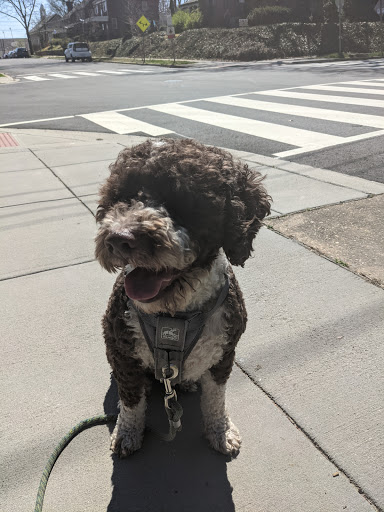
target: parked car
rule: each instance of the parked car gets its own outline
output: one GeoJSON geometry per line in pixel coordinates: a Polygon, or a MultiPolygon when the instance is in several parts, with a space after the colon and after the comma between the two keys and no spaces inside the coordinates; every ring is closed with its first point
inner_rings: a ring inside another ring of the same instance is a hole
{"type": "Polygon", "coordinates": [[[74,62],[81,59],[83,62],[87,60],[88,61],[92,61],[91,51],[90,51],[87,43],[81,42],[73,42],[68,44],[68,45],[64,52],[66,63],[71,59],[73,63],[74,62]]]}
{"type": "Polygon", "coordinates": [[[15,54],[14,57],[17,58],[29,58],[30,56],[28,50],[24,47],[19,47],[14,50],[15,54]]]}

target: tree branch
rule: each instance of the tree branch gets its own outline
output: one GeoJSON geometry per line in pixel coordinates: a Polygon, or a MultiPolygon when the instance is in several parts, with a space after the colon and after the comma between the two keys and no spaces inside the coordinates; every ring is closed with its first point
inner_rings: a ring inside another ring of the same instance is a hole
{"type": "Polygon", "coordinates": [[[6,12],[2,11],[0,11],[0,14],[3,14],[16,20],[20,23],[22,24],[22,23],[19,18],[12,15],[6,12]]]}

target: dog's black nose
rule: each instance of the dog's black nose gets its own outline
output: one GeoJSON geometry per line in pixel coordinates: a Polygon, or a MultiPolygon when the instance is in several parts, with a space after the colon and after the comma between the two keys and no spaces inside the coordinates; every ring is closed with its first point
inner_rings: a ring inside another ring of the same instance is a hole
{"type": "Polygon", "coordinates": [[[112,233],[107,236],[105,240],[105,245],[110,252],[119,256],[125,256],[129,254],[131,250],[137,247],[138,241],[136,237],[130,232],[123,232],[119,233],[112,233]]]}
{"type": "Polygon", "coordinates": [[[139,249],[142,251],[148,252],[151,251],[152,245],[150,240],[148,237],[141,235],[138,236],[128,230],[123,232],[117,232],[111,233],[106,237],[105,241],[105,245],[109,251],[111,253],[121,257],[126,258],[131,254],[133,249],[139,249]]]}

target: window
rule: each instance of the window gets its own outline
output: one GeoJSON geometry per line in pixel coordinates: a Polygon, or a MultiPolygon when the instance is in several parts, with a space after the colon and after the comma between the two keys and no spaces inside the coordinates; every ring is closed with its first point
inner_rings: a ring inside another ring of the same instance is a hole
{"type": "Polygon", "coordinates": [[[96,5],[95,8],[95,14],[98,15],[98,5],[96,5]]]}
{"type": "Polygon", "coordinates": [[[103,8],[105,13],[107,12],[107,5],[105,1],[103,4],[103,8]]]}
{"type": "Polygon", "coordinates": [[[102,24],[102,29],[104,32],[104,24],[102,24]]]}
{"type": "Polygon", "coordinates": [[[117,29],[118,28],[117,25],[117,20],[116,18],[112,18],[112,27],[113,29],[117,29]]]}
{"type": "Polygon", "coordinates": [[[89,48],[87,44],[85,43],[77,43],[73,45],[73,48],[75,51],[80,50],[89,50],[89,48]]]}

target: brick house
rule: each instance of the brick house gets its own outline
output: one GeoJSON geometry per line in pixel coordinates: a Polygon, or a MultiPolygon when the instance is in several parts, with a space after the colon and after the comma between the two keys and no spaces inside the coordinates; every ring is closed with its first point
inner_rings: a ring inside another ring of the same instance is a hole
{"type": "Polygon", "coordinates": [[[105,40],[118,38],[130,35],[135,24],[142,15],[146,16],[148,20],[157,22],[159,16],[158,11],[158,0],[83,0],[83,2],[74,6],[72,2],[66,2],[70,10],[63,18],[63,25],[66,35],[71,38],[80,38],[96,40],[105,40]]]}
{"type": "Polygon", "coordinates": [[[246,17],[245,4],[244,0],[199,0],[199,7],[203,14],[205,25],[211,27],[234,27],[238,26],[238,19],[246,17]]]}
{"type": "Polygon", "coordinates": [[[58,34],[62,31],[62,18],[57,14],[53,14],[43,18],[30,30],[30,34],[32,43],[34,49],[40,49],[48,45],[54,36],[58,34]]]}

